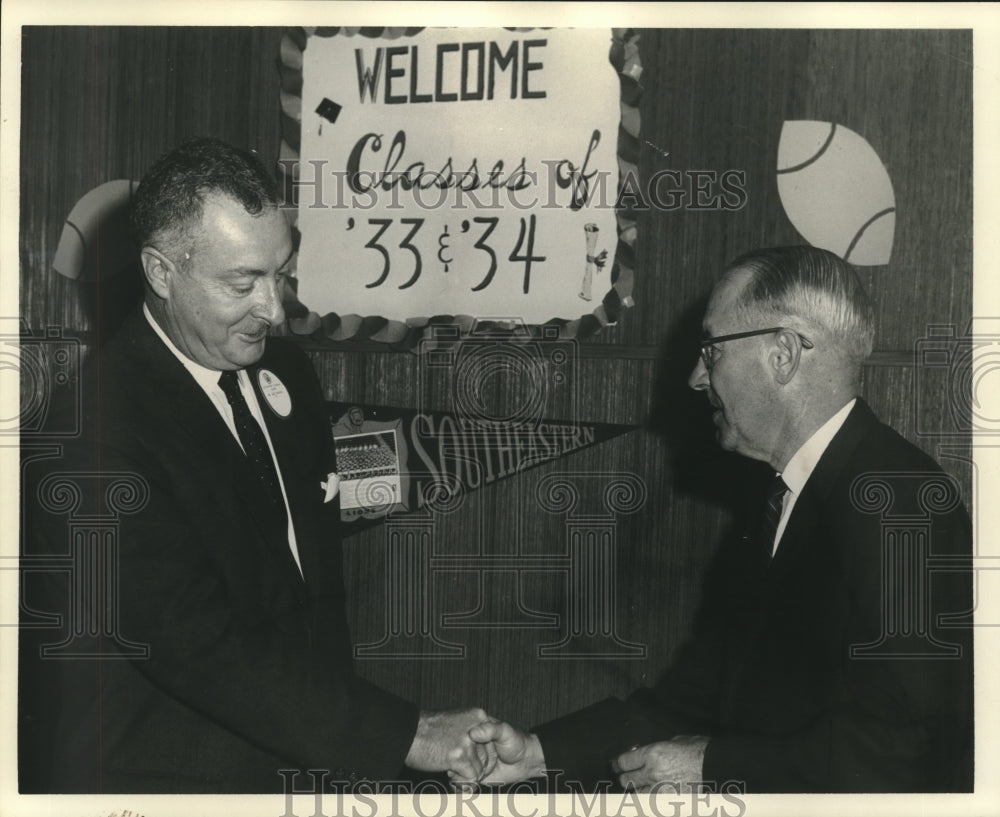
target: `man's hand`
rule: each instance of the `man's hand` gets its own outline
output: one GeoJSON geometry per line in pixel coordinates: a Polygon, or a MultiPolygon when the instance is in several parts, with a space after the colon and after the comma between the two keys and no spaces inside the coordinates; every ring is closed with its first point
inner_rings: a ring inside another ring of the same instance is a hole
{"type": "Polygon", "coordinates": [[[640,792],[649,791],[652,786],[658,783],[670,783],[680,791],[691,791],[691,784],[703,781],[703,760],[709,738],[697,736],[678,736],[670,740],[651,744],[628,751],[619,756],[613,764],[614,770],[620,774],[619,779],[622,787],[631,787],[640,792]]]}
{"type": "MultiPolygon", "coordinates": [[[[508,724],[492,720],[472,727],[469,734],[473,741],[491,747],[496,757],[496,763],[492,770],[483,774],[480,782],[490,784],[511,783],[545,775],[546,769],[543,750],[537,735],[521,732],[508,724]]],[[[454,782],[459,783],[464,782],[453,777],[454,782]]]]}
{"type": "Polygon", "coordinates": [[[481,709],[473,709],[432,712],[421,712],[416,734],[405,761],[406,765],[416,770],[431,772],[448,771],[456,781],[478,782],[483,775],[491,771],[496,761],[496,753],[492,745],[474,741],[469,737],[469,730],[476,725],[489,721],[489,716],[481,709]]]}

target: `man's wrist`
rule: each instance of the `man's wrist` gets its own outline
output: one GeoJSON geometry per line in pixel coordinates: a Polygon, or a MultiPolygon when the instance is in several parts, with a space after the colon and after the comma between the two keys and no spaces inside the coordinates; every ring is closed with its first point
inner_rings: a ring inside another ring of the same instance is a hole
{"type": "Polygon", "coordinates": [[[523,763],[526,778],[545,776],[547,771],[543,748],[537,735],[533,733],[526,734],[525,753],[522,763],[523,763]]]}
{"type": "Polygon", "coordinates": [[[427,710],[420,710],[418,715],[417,726],[404,763],[412,768],[417,768],[424,759],[433,740],[432,734],[434,725],[439,718],[441,713],[427,710]]]}

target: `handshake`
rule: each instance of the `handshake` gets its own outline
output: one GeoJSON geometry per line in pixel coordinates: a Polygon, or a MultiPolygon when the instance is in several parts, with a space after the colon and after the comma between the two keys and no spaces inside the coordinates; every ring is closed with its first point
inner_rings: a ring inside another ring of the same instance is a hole
{"type": "Polygon", "coordinates": [[[471,789],[481,784],[490,785],[509,783],[545,775],[546,769],[542,748],[537,736],[522,732],[507,724],[492,718],[481,708],[437,712],[422,712],[414,739],[405,762],[411,768],[422,771],[447,771],[453,785],[463,789],[471,789]]]}
{"type": "MultiPolygon", "coordinates": [[[[453,786],[462,789],[472,789],[480,785],[499,785],[544,776],[547,771],[543,748],[537,735],[525,732],[489,716],[481,709],[421,713],[416,735],[406,759],[406,765],[421,771],[447,771],[453,786]]],[[[642,746],[633,746],[609,762],[621,786],[641,792],[654,791],[658,785],[668,784],[685,791],[702,778],[704,756],[708,742],[707,737],[678,735],[671,739],[642,746]]]]}

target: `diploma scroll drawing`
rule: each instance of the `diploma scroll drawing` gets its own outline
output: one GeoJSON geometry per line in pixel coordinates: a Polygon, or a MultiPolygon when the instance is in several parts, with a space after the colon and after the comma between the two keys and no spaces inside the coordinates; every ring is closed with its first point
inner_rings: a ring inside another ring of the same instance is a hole
{"type": "Polygon", "coordinates": [[[596,224],[588,223],[584,227],[586,246],[586,260],[585,271],[581,290],[579,294],[582,299],[588,301],[592,300],[592,288],[594,271],[600,271],[606,265],[607,250],[602,251],[600,255],[595,255],[599,230],[596,224]]]}

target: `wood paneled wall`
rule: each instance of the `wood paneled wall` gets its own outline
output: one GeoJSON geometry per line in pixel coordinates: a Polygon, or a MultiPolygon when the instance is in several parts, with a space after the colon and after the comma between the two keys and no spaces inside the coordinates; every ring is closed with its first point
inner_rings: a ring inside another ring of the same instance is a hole
{"type": "MultiPolygon", "coordinates": [[[[724,262],[752,247],[802,242],[780,207],[774,173],[778,136],[785,119],[835,121],[863,135],[886,164],[896,192],[897,223],[892,262],[861,273],[877,306],[880,327],[873,364],[865,368],[864,395],[884,419],[933,454],[938,440],[918,434],[917,411],[945,419],[953,395],[912,366],[913,345],[930,324],[955,324],[960,334],[971,319],[972,36],[964,31],[644,30],[641,172],[645,178],[660,168],[746,172],[747,205],[737,212],[680,210],[639,214],[635,303],[617,325],[570,347],[578,362],[575,405],[562,391],[545,409],[550,418],[637,424],[642,429],[467,495],[454,512],[434,519],[433,547],[435,555],[508,554],[517,542],[523,554],[558,555],[566,551],[567,521],[536,506],[539,481],[554,473],[576,472],[586,507],[599,507],[601,476],[634,473],[646,488],[645,506],[617,519],[615,630],[623,641],[646,645],[646,658],[541,659],[536,650],[565,632],[568,588],[565,573],[524,568],[516,572],[437,571],[433,576],[433,620],[440,639],[465,646],[464,658],[441,660],[362,659],[359,671],[388,688],[433,708],[478,702],[498,716],[528,725],[649,682],[668,661],[690,623],[700,592],[699,580],[744,497],[738,478],[754,470],[746,461],[716,451],[702,400],[684,385],[704,299],[724,262]],[[482,627],[444,627],[442,616],[477,610],[482,627]],[[514,619],[538,622],[531,612],[560,616],[555,627],[514,627],[514,619]]],[[[190,135],[212,134],[276,158],[280,137],[277,60],[281,30],[251,28],[62,28],[25,28],[22,61],[20,268],[22,316],[34,330],[56,325],[89,341],[109,314],[95,310],[122,282],[105,283],[105,293],[54,274],[50,265],[64,220],[79,197],[105,180],[140,177],[152,159],[190,135]]],[[[428,371],[414,354],[322,343],[306,343],[329,399],[403,406],[454,411],[450,372],[428,371]]],[[[347,567],[356,642],[377,642],[387,628],[386,530],[378,526],[348,540],[347,567]]],[[[972,467],[959,456],[943,461],[970,493],[972,467]]],[[[531,384],[497,382],[492,398],[502,405],[531,384]]]]}

